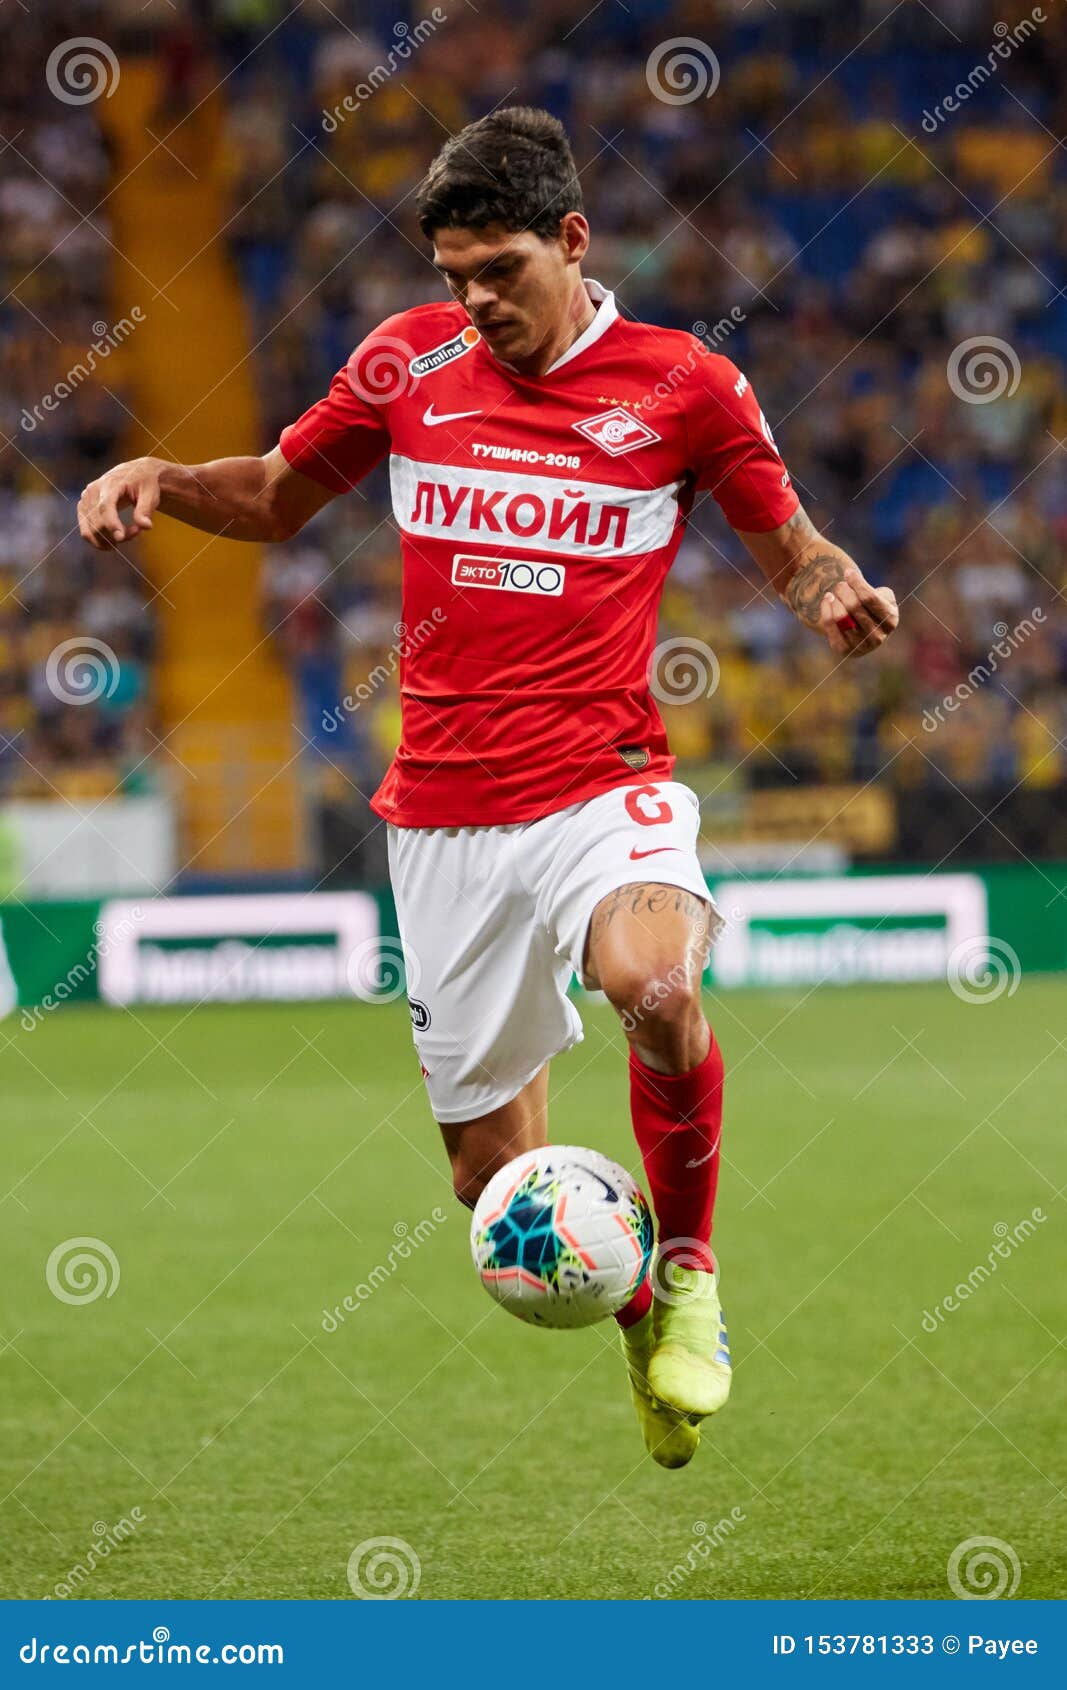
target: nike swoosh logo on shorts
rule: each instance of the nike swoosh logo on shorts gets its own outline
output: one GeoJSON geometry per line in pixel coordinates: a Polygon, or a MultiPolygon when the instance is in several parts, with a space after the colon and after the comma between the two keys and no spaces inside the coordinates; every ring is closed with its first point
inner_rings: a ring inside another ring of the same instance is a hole
{"type": "Polygon", "coordinates": [[[481,414],[480,408],[453,413],[435,413],[431,403],[424,412],[422,420],[424,425],[431,427],[451,421],[481,414]]]}
{"type": "Polygon", "coordinates": [[[633,847],[630,852],[630,860],[635,861],[668,851],[676,851],[680,849],[676,847],[659,847],[648,850],[640,851],[633,847]]]}
{"type": "Polygon", "coordinates": [[[688,1169],[694,1169],[706,1163],[714,1154],[717,1145],[700,1158],[688,1160],[686,1165],[688,1169]]]}

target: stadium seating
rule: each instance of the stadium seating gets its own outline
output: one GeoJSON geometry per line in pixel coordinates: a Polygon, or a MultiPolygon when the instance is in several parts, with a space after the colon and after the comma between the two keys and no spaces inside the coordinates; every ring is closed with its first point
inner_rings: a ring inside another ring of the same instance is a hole
{"type": "MultiPolygon", "coordinates": [[[[504,99],[547,104],[571,125],[595,236],[590,272],[616,289],[626,311],[681,327],[728,324],[714,346],[749,371],[810,513],[905,605],[901,633],[878,662],[842,670],[772,602],[710,501],[699,507],[664,600],[662,636],[689,634],[715,649],[723,679],[715,695],[666,709],[683,766],[705,771],[705,790],[880,781],[913,821],[953,794],[1045,793],[1067,853],[1067,566],[1067,485],[1062,466],[1067,319],[1064,156],[1047,133],[1063,110],[1067,30],[1058,12],[1014,50],[1010,90],[994,75],[951,115],[929,116],[988,50],[999,13],[987,0],[956,0],[948,22],[927,6],[897,8],[860,51],[836,8],[818,3],[705,9],[656,3],[594,9],[583,26],[581,54],[556,50],[573,23],[564,3],[485,5],[426,31],[401,59],[395,8],[371,3],[283,6],[219,6],[210,32],[197,6],[158,26],[137,25],[137,44],[169,62],[176,114],[199,73],[222,85],[230,250],[243,286],[264,450],[324,387],[360,337],[386,314],[439,292],[410,212],[414,186],[445,134],[504,99]],[[644,67],[656,42],[695,33],[714,49],[721,74],[712,96],[673,106],[652,95],[644,67]],[[989,405],[956,396],[948,361],[967,340],[992,336],[1010,350],[1011,390],[989,405]],[[323,122],[354,89],[353,109],[323,122]]],[[[2,89],[5,131],[24,130],[0,196],[4,268],[9,300],[0,331],[8,393],[0,500],[0,792],[120,784],[153,731],[153,605],[136,558],[99,559],[70,537],[70,500],[83,479],[122,453],[121,353],[33,433],[18,418],[40,396],[26,378],[28,340],[47,324],[57,361],[104,309],[109,253],[106,225],[71,212],[106,195],[110,166],[92,106],[42,112],[11,65],[2,89]],[[34,677],[63,630],[115,632],[125,681],[110,709],[57,709],[34,677]],[[66,161],[52,191],[33,170],[35,148],[66,161]]],[[[324,726],[333,705],[388,658],[399,613],[399,561],[379,471],[357,497],[335,503],[291,545],[267,549],[262,579],[264,625],[295,679],[309,788],[328,806],[364,802],[396,743],[399,704],[392,674],[337,731],[324,726]]]]}

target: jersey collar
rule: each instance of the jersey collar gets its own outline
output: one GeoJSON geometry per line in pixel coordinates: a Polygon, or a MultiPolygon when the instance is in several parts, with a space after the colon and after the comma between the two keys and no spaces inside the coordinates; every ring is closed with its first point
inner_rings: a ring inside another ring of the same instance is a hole
{"type": "MultiPolygon", "coordinates": [[[[619,316],[614,294],[592,278],[586,278],[584,284],[589,298],[596,308],[593,320],[578,338],[537,380],[553,374],[586,351],[601,338],[619,316]]],[[[496,360],[506,369],[513,368],[503,360],[496,360]]],[[[487,345],[491,356],[495,356],[487,345]]]]}

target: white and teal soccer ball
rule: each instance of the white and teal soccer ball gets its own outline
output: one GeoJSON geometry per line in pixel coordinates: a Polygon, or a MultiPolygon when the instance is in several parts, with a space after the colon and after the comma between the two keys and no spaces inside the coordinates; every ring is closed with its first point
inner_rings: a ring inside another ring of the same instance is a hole
{"type": "Polygon", "coordinates": [[[517,1156],[488,1182],[475,1208],[471,1228],[471,1253],[483,1283],[494,1300],[524,1321],[551,1328],[576,1328],[590,1325],[624,1308],[644,1279],[653,1247],[653,1222],[645,1197],[626,1170],[600,1153],[579,1147],[552,1145],[517,1156]]]}

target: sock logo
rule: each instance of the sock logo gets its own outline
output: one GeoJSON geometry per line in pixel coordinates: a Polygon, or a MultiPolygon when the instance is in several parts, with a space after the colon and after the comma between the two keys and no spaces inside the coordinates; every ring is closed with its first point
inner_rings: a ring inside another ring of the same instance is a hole
{"type": "Polygon", "coordinates": [[[715,1145],[703,1156],[699,1158],[692,1158],[687,1161],[686,1168],[693,1169],[699,1167],[711,1159],[719,1146],[715,1145]]]}

